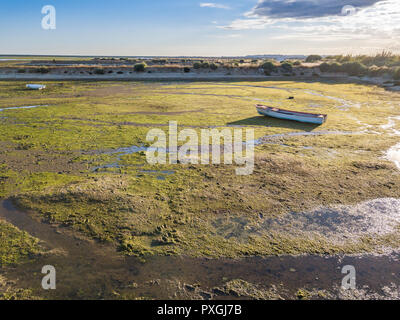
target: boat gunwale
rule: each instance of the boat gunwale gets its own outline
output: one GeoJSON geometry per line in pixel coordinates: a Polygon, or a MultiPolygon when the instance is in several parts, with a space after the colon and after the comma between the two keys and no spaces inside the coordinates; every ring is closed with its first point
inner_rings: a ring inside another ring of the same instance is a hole
{"type": "Polygon", "coordinates": [[[325,120],[327,118],[327,114],[319,114],[303,112],[295,111],[284,109],[277,108],[273,107],[269,107],[264,105],[260,105],[258,104],[256,105],[257,109],[261,109],[263,110],[270,111],[278,113],[286,113],[295,115],[299,115],[307,117],[317,118],[321,118],[322,116],[325,120]]]}

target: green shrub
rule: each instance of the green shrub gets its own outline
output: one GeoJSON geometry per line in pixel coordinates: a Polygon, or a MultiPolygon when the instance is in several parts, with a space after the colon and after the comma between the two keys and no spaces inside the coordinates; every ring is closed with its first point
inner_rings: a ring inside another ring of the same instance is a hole
{"type": "Polygon", "coordinates": [[[137,63],[139,64],[135,64],[134,67],[134,71],[137,72],[144,72],[146,68],[146,64],[144,63],[137,63]]]}
{"type": "Polygon", "coordinates": [[[293,62],[293,65],[298,66],[302,65],[301,64],[301,62],[297,60],[293,62]]]}
{"type": "Polygon", "coordinates": [[[322,56],[318,55],[309,55],[306,59],[305,61],[309,63],[310,63],[322,60],[322,56]]]}
{"type": "Polygon", "coordinates": [[[331,70],[331,65],[325,62],[326,63],[322,63],[319,67],[320,71],[323,72],[330,72],[331,70]]]}
{"type": "Polygon", "coordinates": [[[342,65],[339,63],[335,62],[330,65],[331,71],[331,72],[338,73],[336,72],[341,72],[342,70],[342,65]]]}
{"type": "Polygon", "coordinates": [[[201,65],[202,68],[209,68],[210,66],[211,65],[207,62],[203,62],[201,65]]]}
{"type": "Polygon", "coordinates": [[[19,69],[18,68],[17,73],[24,73],[27,71],[24,69],[19,69]]]}
{"type": "Polygon", "coordinates": [[[277,71],[277,67],[270,61],[268,61],[264,63],[261,66],[261,67],[264,71],[266,74],[267,75],[272,74],[270,73],[275,72],[277,71]]]}
{"type": "Polygon", "coordinates": [[[43,67],[35,69],[35,73],[40,73],[45,74],[50,72],[50,70],[48,68],[43,67]]]}
{"type": "Polygon", "coordinates": [[[201,63],[197,62],[193,64],[194,69],[200,69],[201,67],[201,63]]]}
{"type": "Polygon", "coordinates": [[[104,75],[105,74],[105,70],[99,68],[94,70],[94,74],[99,75],[104,75]]]}
{"type": "Polygon", "coordinates": [[[336,62],[331,64],[326,63],[322,63],[319,67],[320,71],[323,72],[331,72],[335,73],[343,71],[342,70],[342,65],[336,62]]]}
{"type": "Polygon", "coordinates": [[[292,64],[291,64],[288,62],[284,62],[281,64],[281,68],[285,71],[283,72],[289,73],[293,72],[293,68],[292,64]]]}
{"type": "Polygon", "coordinates": [[[218,66],[214,63],[210,64],[211,71],[212,70],[217,70],[218,68],[218,66]]]}
{"type": "Polygon", "coordinates": [[[396,68],[394,72],[393,77],[395,80],[400,80],[400,67],[399,67],[397,68],[396,68]]]}
{"type": "Polygon", "coordinates": [[[347,62],[343,64],[342,67],[343,72],[345,72],[349,75],[354,76],[361,76],[367,74],[368,70],[368,68],[364,65],[359,62],[347,62]]]}
{"type": "Polygon", "coordinates": [[[189,73],[190,72],[190,68],[188,67],[184,67],[184,69],[183,69],[185,73],[189,73]]]}

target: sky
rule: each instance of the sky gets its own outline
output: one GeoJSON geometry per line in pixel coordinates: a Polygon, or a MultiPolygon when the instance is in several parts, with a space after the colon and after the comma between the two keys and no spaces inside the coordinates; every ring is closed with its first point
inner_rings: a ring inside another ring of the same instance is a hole
{"type": "Polygon", "coordinates": [[[223,0],[219,1],[207,0],[59,0],[0,0],[0,54],[86,55],[143,56],[237,56],[261,54],[371,54],[385,50],[400,54],[400,0],[223,0]],[[42,29],[42,20],[47,15],[42,13],[42,8],[48,4],[55,8],[55,29],[42,29]]]}

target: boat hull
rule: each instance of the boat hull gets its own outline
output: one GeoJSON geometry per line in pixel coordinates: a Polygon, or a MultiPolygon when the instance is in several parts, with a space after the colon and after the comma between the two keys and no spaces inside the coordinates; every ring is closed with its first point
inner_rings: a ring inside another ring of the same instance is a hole
{"type": "Polygon", "coordinates": [[[42,90],[46,88],[46,86],[44,85],[31,84],[27,84],[26,87],[27,89],[34,90],[42,90]]]}
{"type": "Polygon", "coordinates": [[[295,121],[299,122],[317,124],[321,124],[325,123],[327,116],[325,115],[318,115],[296,112],[267,107],[263,107],[261,108],[257,106],[257,110],[260,115],[262,115],[280,119],[287,120],[295,121]]]}

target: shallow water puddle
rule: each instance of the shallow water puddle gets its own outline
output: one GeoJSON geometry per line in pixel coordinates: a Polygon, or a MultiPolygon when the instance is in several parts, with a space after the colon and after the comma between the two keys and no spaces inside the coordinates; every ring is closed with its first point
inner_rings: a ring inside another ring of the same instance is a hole
{"type": "MultiPolygon", "coordinates": [[[[267,135],[262,137],[258,139],[248,141],[243,143],[243,147],[244,146],[252,145],[257,146],[265,144],[269,144],[271,140],[282,138],[305,136],[335,135],[346,135],[359,134],[359,132],[333,131],[315,131],[313,132],[292,132],[280,134],[267,135]]],[[[94,171],[99,171],[100,169],[115,168],[120,168],[124,166],[119,164],[122,156],[128,155],[140,152],[144,152],[153,150],[157,150],[149,147],[139,146],[130,146],[132,147],[120,148],[102,153],[107,154],[119,154],[115,162],[100,166],[93,167],[91,170],[94,171]]],[[[173,152],[167,149],[157,148],[158,152],[171,153],[173,152]]],[[[198,146],[200,153],[203,146],[198,146]]],[[[221,146],[221,152],[224,152],[224,148],[221,146]]],[[[305,147],[305,149],[312,149],[312,147],[305,147]]],[[[212,146],[209,146],[209,150],[212,150],[212,146]]],[[[281,144],[283,146],[287,145],[281,144]]]]}
{"type": "Polygon", "coordinates": [[[369,287],[365,293],[361,292],[360,298],[367,297],[367,293],[371,291],[385,297],[392,297],[396,292],[385,292],[384,287],[399,284],[400,265],[399,254],[380,256],[365,255],[357,257],[321,256],[313,256],[251,257],[239,260],[194,258],[167,256],[148,258],[146,263],[139,262],[136,258],[119,255],[114,247],[78,238],[69,229],[57,228],[40,222],[27,213],[17,209],[8,201],[1,201],[0,206],[0,217],[43,241],[45,247],[58,250],[58,254],[53,253],[40,256],[28,263],[14,267],[0,269],[8,279],[17,279],[17,285],[23,288],[32,288],[34,292],[50,299],[97,299],[118,298],[114,292],[128,292],[134,296],[158,299],[169,299],[179,297],[183,293],[186,298],[192,289],[170,287],[168,283],[199,284],[198,290],[201,297],[215,299],[238,298],[234,293],[222,293],[214,288],[222,288],[226,282],[235,279],[240,279],[268,289],[271,285],[277,286],[277,292],[281,297],[293,298],[299,288],[324,290],[332,294],[332,298],[340,295],[336,288],[340,287],[342,278],[341,269],[344,265],[354,265],[357,271],[357,288],[369,287]],[[45,291],[41,289],[41,268],[45,265],[53,265],[57,272],[57,290],[45,291]],[[132,283],[138,284],[132,287],[132,283]]]}
{"type": "Polygon", "coordinates": [[[384,236],[396,232],[397,228],[400,224],[400,199],[388,198],[384,198],[363,202],[356,205],[339,205],[323,207],[307,212],[298,212],[288,213],[281,217],[273,219],[267,219],[261,226],[267,230],[274,230],[295,236],[311,236],[316,235],[321,237],[325,237],[331,241],[338,242],[345,242],[350,239],[355,240],[365,236],[384,236]]]}
{"type": "Polygon", "coordinates": [[[110,164],[108,164],[100,166],[95,167],[90,170],[94,171],[97,171],[101,169],[114,168],[120,168],[121,166],[119,163],[122,157],[128,155],[129,155],[140,152],[144,152],[148,150],[148,148],[147,147],[139,146],[133,146],[129,147],[119,148],[117,149],[105,152],[102,153],[106,154],[110,154],[112,155],[116,154],[118,155],[116,161],[110,164]]]}
{"type": "Polygon", "coordinates": [[[47,107],[50,105],[39,105],[35,106],[26,106],[14,107],[0,108],[0,113],[1,111],[10,110],[27,109],[29,109],[41,107],[47,107]]]}
{"type": "Polygon", "coordinates": [[[388,122],[386,125],[382,125],[381,128],[385,130],[391,130],[392,132],[392,134],[399,135],[400,135],[400,131],[395,128],[397,121],[400,121],[400,116],[395,116],[397,117],[389,117],[388,122]]]}
{"type": "Polygon", "coordinates": [[[0,61],[28,61],[28,59],[22,59],[10,58],[4,59],[6,58],[2,58],[1,60],[0,58],[0,61]]]}

